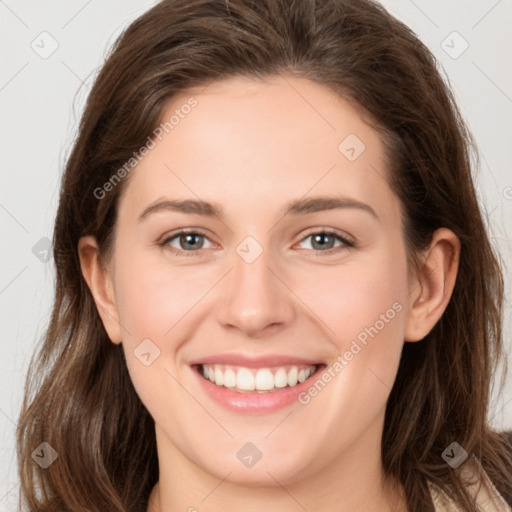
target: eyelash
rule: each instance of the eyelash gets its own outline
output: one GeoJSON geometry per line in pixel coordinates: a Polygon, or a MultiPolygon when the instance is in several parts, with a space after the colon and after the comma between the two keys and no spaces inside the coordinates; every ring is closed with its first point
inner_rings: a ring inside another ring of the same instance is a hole
{"type": "MultiPolygon", "coordinates": [[[[327,256],[336,253],[341,249],[341,250],[355,247],[355,243],[342,236],[336,232],[331,230],[325,229],[311,232],[302,238],[299,243],[301,243],[311,236],[318,235],[326,235],[341,241],[344,245],[321,251],[316,251],[313,249],[306,249],[315,252],[315,257],[322,256],[327,256]]],[[[166,248],[178,256],[193,257],[201,255],[201,249],[193,251],[178,250],[167,245],[171,242],[171,241],[183,235],[193,234],[208,238],[206,234],[198,229],[191,229],[189,230],[182,230],[168,236],[163,241],[158,243],[159,247],[166,248]]]]}

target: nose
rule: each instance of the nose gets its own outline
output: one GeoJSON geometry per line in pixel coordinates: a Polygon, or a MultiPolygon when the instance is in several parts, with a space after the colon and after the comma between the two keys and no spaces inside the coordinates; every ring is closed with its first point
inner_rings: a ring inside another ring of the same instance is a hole
{"type": "Polygon", "coordinates": [[[233,260],[233,268],[223,281],[223,286],[220,291],[221,299],[217,314],[218,321],[226,328],[237,329],[249,337],[260,338],[268,335],[270,330],[278,330],[291,323],[295,313],[293,298],[293,293],[287,285],[285,272],[279,272],[280,267],[273,262],[269,251],[263,250],[262,254],[250,264],[235,252],[233,260]]]}

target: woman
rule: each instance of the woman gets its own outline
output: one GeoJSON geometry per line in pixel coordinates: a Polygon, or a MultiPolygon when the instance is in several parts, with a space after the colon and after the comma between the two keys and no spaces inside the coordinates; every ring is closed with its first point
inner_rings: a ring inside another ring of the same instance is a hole
{"type": "Polygon", "coordinates": [[[57,287],[52,319],[40,351],[32,365],[20,422],[18,449],[23,503],[32,511],[298,510],[408,511],[503,510],[512,502],[512,451],[505,434],[493,431],[487,423],[491,375],[502,354],[502,275],[485,229],[472,181],[469,148],[473,141],[430,52],[408,28],[372,1],[163,1],[135,21],[118,40],[91,92],[63,178],[54,236],[57,287]]]}

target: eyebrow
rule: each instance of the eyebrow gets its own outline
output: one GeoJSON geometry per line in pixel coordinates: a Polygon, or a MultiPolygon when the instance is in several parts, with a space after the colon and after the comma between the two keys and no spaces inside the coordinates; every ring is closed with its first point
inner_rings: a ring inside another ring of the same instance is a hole
{"type": "MultiPolygon", "coordinates": [[[[283,217],[287,215],[301,215],[323,211],[337,209],[357,209],[371,214],[374,218],[379,219],[378,215],[371,206],[361,201],[346,197],[315,196],[317,197],[303,198],[289,202],[281,212],[283,217]]],[[[142,221],[152,214],[163,211],[170,211],[188,214],[193,214],[210,217],[216,216],[220,218],[224,216],[222,208],[219,204],[205,201],[188,199],[184,200],[159,199],[145,208],[143,212],[139,215],[139,220],[142,221]]]]}

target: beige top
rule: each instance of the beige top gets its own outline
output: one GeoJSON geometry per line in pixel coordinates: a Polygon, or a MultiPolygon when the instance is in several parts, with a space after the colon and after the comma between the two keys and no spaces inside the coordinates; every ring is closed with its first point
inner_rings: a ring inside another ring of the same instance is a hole
{"type": "MultiPolygon", "coordinates": [[[[464,480],[468,479],[472,477],[473,482],[467,486],[470,493],[475,499],[476,503],[482,512],[511,512],[512,510],[492,483],[480,464],[477,461],[477,465],[482,473],[482,478],[479,483],[474,477],[474,467],[466,462],[461,468],[464,480]]],[[[435,512],[457,512],[461,509],[440,489],[428,481],[435,510],[435,512]]]]}

